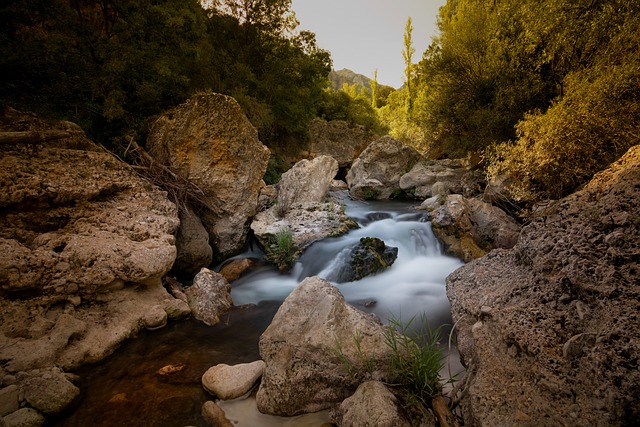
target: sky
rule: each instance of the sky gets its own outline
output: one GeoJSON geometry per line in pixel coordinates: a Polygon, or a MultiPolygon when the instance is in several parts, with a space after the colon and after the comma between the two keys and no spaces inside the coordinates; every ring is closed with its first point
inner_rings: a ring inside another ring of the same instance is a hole
{"type": "Polygon", "coordinates": [[[397,88],[402,87],[405,64],[402,56],[404,31],[408,16],[412,18],[413,28],[412,41],[416,52],[413,58],[414,63],[419,61],[437,30],[436,20],[439,7],[445,4],[447,0],[292,0],[292,7],[300,24],[299,29],[315,32],[318,46],[331,52],[334,70],[346,68],[373,79],[374,70],[378,69],[378,82],[397,88]]]}

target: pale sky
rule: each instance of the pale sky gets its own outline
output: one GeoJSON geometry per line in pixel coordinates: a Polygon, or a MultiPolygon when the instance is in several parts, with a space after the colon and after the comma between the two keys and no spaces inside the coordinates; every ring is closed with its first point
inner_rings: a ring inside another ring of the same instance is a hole
{"type": "Polygon", "coordinates": [[[373,79],[374,70],[378,68],[378,82],[398,88],[402,86],[405,65],[402,57],[403,43],[403,36],[407,18],[411,16],[414,29],[412,36],[415,52],[413,62],[418,62],[434,36],[437,28],[436,21],[439,7],[445,4],[447,0],[292,0],[292,7],[300,24],[299,29],[314,32],[319,46],[331,52],[334,70],[346,68],[373,79]]]}

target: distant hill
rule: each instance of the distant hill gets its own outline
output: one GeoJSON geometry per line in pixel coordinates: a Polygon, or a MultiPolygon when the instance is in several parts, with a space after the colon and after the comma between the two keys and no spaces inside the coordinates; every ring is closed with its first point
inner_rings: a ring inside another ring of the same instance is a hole
{"type": "MultiPolygon", "coordinates": [[[[350,85],[356,84],[360,87],[364,87],[370,90],[371,88],[370,83],[371,79],[363,75],[354,72],[348,69],[344,69],[336,71],[334,70],[329,73],[330,83],[331,81],[331,87],[335,90],[340,90],[346,82],[350,85]]],[[[393,88],[389,86],[379,84],[379,89],[385,87],[393,90],[393,88]]]]}

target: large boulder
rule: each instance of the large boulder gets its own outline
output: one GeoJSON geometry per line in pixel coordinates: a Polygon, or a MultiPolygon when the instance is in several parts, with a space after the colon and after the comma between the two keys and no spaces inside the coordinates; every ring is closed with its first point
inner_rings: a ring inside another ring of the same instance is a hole
{"type": "Polygon", "coordinates": [[[161,285],[160,278],[171,268],[176,256],[175,233],[179,223],[176,206],[167,199],[166,193],[137,176],[131,168],[88,140],[77,126],[67,122],[48,124],[32,115],[14,112],[0,118],[3,131],[37,132],[41,135],[57,135],[61,138],[45,143],[38,139],[30,145],[2,145],[0,159],[0,323],[0,357],[7,372],[14,372],[56,365],[66,369],[100,359],[141,328],[149,314],[167,306],[173,300],[161,285]]]}
{"type": "Polygon", "coordinates": [[[147,142],[147,149],[152,156],[195,184],[202,190],[208,209],[204,209],[200,216],[209,234],[215,257],[221,258],[240,251],[245,243],[249,220],[257,209],[259,192],[270,154],[269,149],[259,141],[257,131],[246,118],[237,102],[231,97],[210,93],[196,95],[184,103],[162,115],[152,126],[147,142]]]}
{"type": "Polygon", "coordinates": [[[467,426],[508,425],[532,426],[545,425],[591,426],[596,425],[632,425],[640,419],[638,355],[640,351],[638,248],[640,231],[640,146],[636,146],[607,170],[596,175],[586,187],[538,213],[523,230],[515,247],[510,250],[498,250],[457,270],[447,279],[447,290],[458,335],[458,347],[469,373],[468,390],[462,401],[463,415],[467,426]]]}
{"type": "Polygon", "coordinates": [[[346,177],[350,195],[355,198],[362,199],[388,199],[396,192],[400,191],[400,178],[414,167],[417,162],[421,159],[421,155],[414,149],[388,136],[385,136],[371,143],[354,162],[346,177]]]}
{"type": "Polygon", "coordinates": [[[510,248],[514,246],[517,240],[521,227],[516,221],[499,208],[477,199],[469,199],[457,194],[446,196],[441,205],[437,203],[432,211],[432,227],[435,235],[442,242],[447,253],[458,257],[466,262],[483,256],[492,249],[499,248],[510,248]]]}
{"type": "Polygon", "coordinates": [[[268,414],[290,416],[326,409],[350,396],[356,389],[360,381],[358,376],[350,374],[344,365],[344,361],[339,355],[339,350],[348,359],[352,361],[354,370],[364,371],[365,358],[370,358],[373,365],[380,371],[377,376],[386,378],[385,373],[389,368],[390,349],[385,343],[382,325],[373,317],[350,306],[336,287],[318,277],[311,277],[304,280],[286,299],[276,314],[272,322],[260,338],[260,353],[266,365],[265,370],[257,396],[258,410],[268,414]]]}
{"type": "Polygon", "coordinates": [[[399,185],[401,189],[408,192],[412,191],[415,196],[420,199],[424,199],[433,196],[445,196],[451,193],[455,193],[462,194],[465,189],[465,183],[462,179],[469,173],[462,160],[445,160],[424,160],[417,163],[405,174],[400,178],[399,185]]]}
{"type": "Polygon", "coordinates": [[[309,130],[310,136],[310,157],[315,158],[324,155],[330,156],[337,160],[340,167],[349,167],[368,145],[380,137],[362,126],[357,125],[353,126],[342,120],[337,120],[327,121],[320,119],[314,119],[310,124],[309,130]]]}

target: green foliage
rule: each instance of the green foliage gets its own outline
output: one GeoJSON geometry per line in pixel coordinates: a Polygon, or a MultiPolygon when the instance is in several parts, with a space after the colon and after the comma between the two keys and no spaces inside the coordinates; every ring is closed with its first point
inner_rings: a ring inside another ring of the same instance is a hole
{"type": "Polygon", "coordinates": [[[300,254],[300,250],[293,240],[293,234],[291,230],[287,228],[283,228],[271,239],[265,247],[265,257],[267,260],[275,263],[281,271],[284,271],[291,267],[292,264],[299,255],[300,254]]]}
{"type": "Polygon", "coordinates": [[[380,195],[380,191],[376,189],[366,187],[363,191],[363,198],[366,200],[376,200],[380,195]]]}
{"type": "Polygon", "coordinates": [[[283,159],[277,154],[272,154],[269,159],[266,172],[263,178],[267,185],[272,185],[276,184],[280,181],[282,174],[285,170],[285,164],[283,159]]]}
{"type": "Polygon", "coordinates": [[[352,85],[345,84],[342,90],[336,91],[328,88],[324,91],[322,101],[318,110],[318,116],[326,120],[343,120],[352,125],[360,125],[379,134],[385,133],[386,129],[379,121],[375,110],[371,104],[371,94],[364,88],[359,89],[356,84],[352,85]]]}
{"type": "Polygon", "coordinates": [[[211,2],[211,9],[205,10],[198,0],[89,0],[81,2],[69,0],[11,0],[0,5],[0,72],[4,77],[0,85],[0,103],[50,116],[72,120],[82,125],[94,139],[106,143],[131,131],[142,132],[149,118],[183,101],[197,91],[209,90],[235,96],[266,143],[276,141],[283,135],[304,134],[309,121],[315,116],[331,65],[329,53],[318,48],[313,33],[293,31],[297,23],[291,9],[291,0],[218,0],[211,2]]]}
{"type": "Polygon", "coordinates": [[[395,375],[395,380],[405,403],[409,406],[419,406],[428,407],[432,398],[440,394],[442,390],[442,381],[440,373],[444,367],[444,357],[438,345],[440,329],[432,330],[429,325],[424,312],[419,319],[420,324],[416,326],[415,315],[407,323],[403,323],[399,318],[392,317],[389,321],[389,328],[385,330],[385,339],[386,343],[392,351],[392,363],[395,375]]]}

